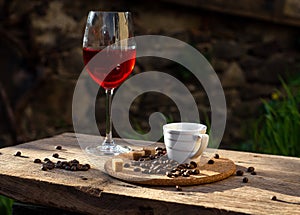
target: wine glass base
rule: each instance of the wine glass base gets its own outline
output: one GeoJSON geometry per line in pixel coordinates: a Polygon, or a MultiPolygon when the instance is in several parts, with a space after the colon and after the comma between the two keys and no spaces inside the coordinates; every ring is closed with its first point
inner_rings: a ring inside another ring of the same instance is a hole
{"type": "Polygon", "coordinates": [[[91,154],[99,156],[108,155],[117,155],[122,153],[126,153],[131,151],[131,148],[127,146],[122,146],[118,145],[108,146],[103,145],[99,146],[90,146],[86,147],[86,151],[91,154]]]}

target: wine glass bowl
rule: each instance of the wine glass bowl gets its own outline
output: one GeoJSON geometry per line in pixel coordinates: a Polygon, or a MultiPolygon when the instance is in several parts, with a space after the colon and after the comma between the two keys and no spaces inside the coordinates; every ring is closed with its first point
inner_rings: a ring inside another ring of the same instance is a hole
{"type": "Polygon", "coordinates": [[[92,146],[87,148],[88,152],[98,155],[103,155],[118,154],[129,151],[130,147],[123,147],[115,144],[112,138],[111,105],[113,90],[121,84],[131,73],[135,65],[136,51],[136,46],[134,40],[130,37],[133,37],[133,32],[131,14],[130,12],[112,12],[90,11],[88,15],[83,41],[83,58],[86,69],[92,79],[99,85],[105,89],[106,95],[106,136],[104,141],[101,145],[94,147],[92,146]]]}

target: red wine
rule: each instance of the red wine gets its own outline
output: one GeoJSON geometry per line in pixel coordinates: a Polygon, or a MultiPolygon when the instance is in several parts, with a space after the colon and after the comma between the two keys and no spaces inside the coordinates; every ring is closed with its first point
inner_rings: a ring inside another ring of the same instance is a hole
{"type": "Polygon", "coordinates": [[[120,50],[122,49],[104,49],[102,52],[102,49],[96,49],[87,47],[83,47],[83,54],[84,64],[87,65],[87,70],[92,78],[96,82],[104,88],[106,89],[110,89],[118,87],[130,74],[134,68],[136,56],[136,50],[134,49],[120,50]],[[93,61],[93,63],[88,63],[95,55],[101,51],[101,56],[99,57],[99,61],[93,61]],[[127,58],[129,60],[122,62],[127,58]],[[124,63],[119,64],[120,62],[124,63]],[[113,68],[112,70],[109,68],[113,68]]]}

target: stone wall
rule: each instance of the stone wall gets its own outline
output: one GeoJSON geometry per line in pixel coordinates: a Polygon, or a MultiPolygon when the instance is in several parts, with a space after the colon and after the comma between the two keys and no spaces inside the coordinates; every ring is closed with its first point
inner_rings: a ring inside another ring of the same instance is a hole
{"type": "MultiPolygon", "coordinates": [[[[252,120],[258,117],[262,98],[268,99],[279,86],[279,76],[285,77],[299,71],[300,32],[298,27],[276,24],[254,19],[213,12],[187,6],[157,1],[121,1],[73,1],[69,0],[59,1],[28,1],[14,0],[12,1],[0,1],[1,17],[0,61],[2,68],[0,75],[1,86],[0,123],[0,144],[5,145],[53,135],[65,131],[72,131],[71,106],[73,91],[78,76],[82,70],[83,66],[81,46],[83,31],[86,19],[87,11],[94,9],[109,10],[129,10],[133,12],[136,35],[155,34],[170,36],[184,41],[198,49],[211,63],[218,75],[224,88],[227,101],[228,119],[224,138],[221,147],[228,148],[247,139],[247,130],[252,120]]],[[[178,111],[174,103],[162,95],[155,95],[147,94],[138,98],[134,103],[131,109],[132,122],[145,130],[148,128],[148,115],[155,111],[160,111],[173,120],[179,120],[178,111]]],[[[205,93],[201,91],[195,91],[195,83],[188,71],[180,72],[181,69],[168,62],[156,59],[139,59],[135,68],[135,73],[156,69],[170,73],[185,83],[193,94],[203,116],[209,116],[209,108],[205,93]]],[[[103,134],[104,126],[104,94],[101,90],[97,104],[97,116],[99,123],[99,127],[103,134]]]]}

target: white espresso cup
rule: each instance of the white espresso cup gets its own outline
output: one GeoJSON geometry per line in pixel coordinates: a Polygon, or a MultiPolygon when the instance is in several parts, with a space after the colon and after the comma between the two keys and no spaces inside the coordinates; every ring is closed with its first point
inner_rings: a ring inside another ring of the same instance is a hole
{"type": "Polygon", "coordinates": [[[184,122],[180,123],[173,123],[167,124],[163,126],[164,142],[166,147],[168,158],[176,161],[179,163],[183,163],[191,161],[189,160],[194,160],[200,157],[205,149],[207,148],[209,137],[206,133],[207,126],[202,124],[194,123],[187,123],[184,122]]]}

